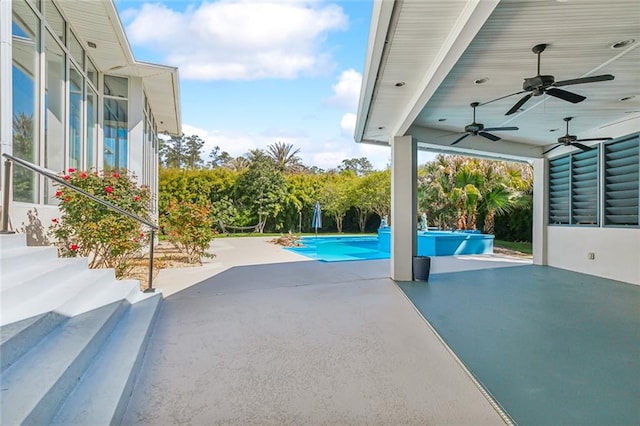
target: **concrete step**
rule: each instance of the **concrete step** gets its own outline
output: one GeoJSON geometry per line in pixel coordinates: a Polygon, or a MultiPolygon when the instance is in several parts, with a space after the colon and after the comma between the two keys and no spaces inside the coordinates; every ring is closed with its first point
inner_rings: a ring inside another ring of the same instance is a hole
{"type": "MultiPolygon", "coordinates": [[[[76,262],[65,263],[63,267],[58,268],[49,274],[33,278],[22,285],[16,286],[2,291],[0,319],[0,324],[6,324],[36,315],[56,310],[71,300],[80,297],[93,297],[92,293],[100,292],[104,286],[118,286],[112,269],[88,269],[81,259],[72,259],[76,262]]],[[[86,310],[94,309],[102,305],[95,304],[86,310]]]]}
{"type": "Polygon", "coordinates": [[[54,330],[37,345],[1,373],[2,393],[0,416],[0,424],[5,425],[32,424],[48,424],[58,411],[63,402],[75,386],[111,334],[130,304],[125,301],[120,301],[85,313],[69,319],[54,330]]]}
{"type": "Polygon", "coordinates": [[[52,312],[47,312],[0,327],[0,352],[3,354],[0,358],[0,373],[2,372],[23,355],[35,346],[47,335],[68,318],[52,312]]]}
{"type": "MultiPolygon", "coordinates": [[[[12,271],[11,273],[3,271],[1,272],[2,278],[2,283],[0,289],[3,293],[8,290],[13,288],[40,282],[49,282],[67,277],[76,271],[87,270],[87,258],[55,258],[43,261],[35,260],[33,267],[27,267],[12,271]]],[[[33,291],[40,291],[37,288],[33,291]]]]}
{"type": "MultiPolygon", "coordinates": [[[[89,286],[77,294],[62,305],[56,308],[56,312],[63,315],[71,317],[77,316],[101,306],[128,299],[132,293],[139,293],[139,281],[135,280],[115,280],[114,277],[112,282],[98,283],[94,286],[89,286]]],[[[112,271],[110,270],[100,270],[103,271],[112,271]]]]}
{"type": "Polygon", "coordinates": [[[53,283],[59,280],[67,279],[82,271],[86,271],[88,267],[86,258],[55,258],[43,262],[39,262],[31,267],[15,271],[9,274],[2,273],[3,282],[0,288],[3,298],[7,297],[18,289],[17,292],[25,291],[29,294],[37,294],[47,289],[53,283]]]}
{"type": "Polygon", "coordinates": [[[14,234],[8,234],[0,235],[0,254],[4,253],[5,250],[7,250],[18,247],[23,247],[27,245],[26,240],[26,234],[22,233],[16,233],[14,234]]]}
{"type": "Polygon", "coordinates": [[[57,248],[49,246],[28,247],[17,247],[2,251],[2,254],[0,260],[0,270],[2,271],[3,281],[5,276],[11,276],[26,268],[32,268],[37,267],[38,263],[48,260],[57,258],[57,248]]]}
{"type": "Polygon", "coordinates": [[[107,342],[51,423],[59,425],[103,425],[120,424],[128,404],[147,345],[162,298],[159,293],[132,305],[114,330],[112,336],[107,342]]]}

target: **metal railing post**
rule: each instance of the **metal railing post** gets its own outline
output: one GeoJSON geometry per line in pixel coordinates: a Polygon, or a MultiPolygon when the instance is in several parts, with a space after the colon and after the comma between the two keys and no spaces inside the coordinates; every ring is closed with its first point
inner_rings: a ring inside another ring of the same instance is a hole
{"type": "Polygon", "coordinates": [[[145,293],[152,293],[156,291],[153,287],[153,273],[154,251],[154,245],[155,233],[154,229],[151,229],[150,238],[149,262],[149,268],[148,285],[144,292],[145,293]]]}
{"type": "Polygon", "coordinates": [[[2,217],[2,228],[0,232],[2,234],[13,234],[16,232],[9,229],[9,214],[10,202],[11,180],[11,171],[12,163],[10,159],[6,159],[4,163],[4,179],[3,194],[2,217]]]}

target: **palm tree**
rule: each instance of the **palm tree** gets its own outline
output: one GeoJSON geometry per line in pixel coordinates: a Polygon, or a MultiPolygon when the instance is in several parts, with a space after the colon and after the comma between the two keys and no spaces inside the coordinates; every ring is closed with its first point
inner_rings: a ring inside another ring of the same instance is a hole
{"type": "Polygon", "coordinates": [[[238,156],[227,161],[223,166],[231,170],[238,172],[242,172],[248,169],[250,162],[248,159],[242,156],[238,156]]]}
{"type": "Polygon", "coordinates": [[[501,184],[493,186],[490,191],[484,194],[483,201],[483,205],[486,211],[483,228],[483,233],[492,234],[495,232],[495,217],[511,212],[515,206],[515,202],[516,196],[509,188],[501,184]]]}
{"type": "Polygon", "coordinates": [[[293,145],[282,142],[277,142],[267,147],[267,153],[274,161],[279,169],[283,172],[297,172],[301,170],[301,160],[297,155],[300,151],[300,149],[294,149],[293,145]]]}

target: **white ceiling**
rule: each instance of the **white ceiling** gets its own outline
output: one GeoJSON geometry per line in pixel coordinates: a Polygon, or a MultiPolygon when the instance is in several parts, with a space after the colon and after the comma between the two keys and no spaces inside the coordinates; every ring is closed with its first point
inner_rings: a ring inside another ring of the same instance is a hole
{"type": "MultiPolygon", "coordinates": [[[[417,137],[421,146],[435,150],[508,154],[518,158],[539,157],[544,149],[552,146],[565,131],[563,117],[572,116],[570,133],[581,137],[618,137],[640,130],[640,3],[635,0],[594,1],[590,0],[506,0],[500,1],[388,0],[375,5],[355,140],[374,143],[388,143],[390,136],[408,134],[417,137]],[[523,107],[524,111],[508,116],[504,115],[524,94],[517,95],[477,108],[477,121],[488,127],[517,126],[521,130],[513,132],[492,132],[504,139],[495,143],[477,136],[470,136],[456,146],[449,146],[457,137],[448,133],[463,131],[472,121],[471,102],[484,102],[522,90],[523,78],[536,76],[537,57],[530,49],[541,42],[549,45],[541,57],[541,74],[553,74],[557,81],[593,75],[614,74],[614,81],[567,86],[562,89],[588,97],[584,102],[574,104],[546,95],[531,98],[523,107]],[[612,43],[635,38],[635,43],[620,49],[611,48],[612,43]],[[489,78],[485,84],[473,84],[479,78],[489,78]],[[629,96],[636,96],[624,102],[618,99],[629,96]],[[404,86],[396,87],[396,82],[405,82],[404,86]]],[[[562,148],[552,153],[563,153],[562,148]]]]}

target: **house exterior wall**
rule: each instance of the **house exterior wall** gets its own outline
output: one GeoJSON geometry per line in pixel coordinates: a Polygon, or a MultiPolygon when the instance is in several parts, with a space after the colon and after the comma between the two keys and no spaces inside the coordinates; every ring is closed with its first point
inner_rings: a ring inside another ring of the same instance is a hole
{"type": "Polygon", "coordinates": [[[541,250],[546,250],[546,261],[537,263],[640,285],[640,209],[639,176],[640,141],[638,132],[594,145],[590,151],[575,150],[548,160],[536,160],[544,163],[535,175],[534,185],[536,189],[544,189],[543,197],[534,197],[542,208],[534,208],[534,253],[536,243],[543,242],[541,250]],[[539,232],[535,232],[537,223],[542,226],[539,232]],[[535,235],[543,236],[536,241],[535,235]]]}
{"type": "MultiPolygon", "coordinates": [[[[121,167],[136,175],[139,184],[148,186],[152,194],[152,214],[157,217],[158,133],[151,106],[147,101],[142,78],[121,73],[116,77],[125,81],[127,96],[109,94],[105,82],[110,75],[96,68],[91,57],[91,49],[85,49],[77,40],[72,23],[66,22],[56,7],[56,1],[40,2],[41,6],[26,0],[0,1],[0,152],[16,156],[60,174],[69,168],[102,170],[110,167],[105,154],[106,142],[122,136],[120,147],[126,147],[115,167],[121,167]],[[108,100],[123,106],[126,128],[121,132],[108,129],[105,104],[108,100]],[[19,131],[14,123],[18,115],[29,124],[29,131],[19,131]]],[[[36,208],[45,227],[58,213],[51,183],[14,165],[10,215],[12,227],[18,230],[27,219],[27,211],[36,208]]],[[[4,190],[4,158],[0,170],[0,192],[4,190]]]]}
{"type": "Polygon", "coordinates": [[[640,285],[640,229],[606,228],[589,228],[554,226],[547,226],[547,237],[548,265],[555,267],[640,285]],[[593,260],[588,259],[588,253],[594,253],[595,257],[593,260]]]}

